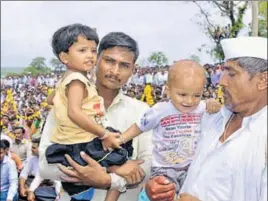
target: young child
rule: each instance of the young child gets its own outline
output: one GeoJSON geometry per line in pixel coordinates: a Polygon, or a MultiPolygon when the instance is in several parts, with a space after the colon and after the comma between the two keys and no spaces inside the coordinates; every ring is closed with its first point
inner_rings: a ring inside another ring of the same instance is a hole
{"type": "Polygon", "coordinates": [[[190,60],[182,60],[173,64],[169,70],[167,87],[166,89],[170,101],[166,102],[161,102],[156,104],[146,112],[140,120],[121,135],[125,142],[139,135],[143,132],[153,129],[153,152],[151,173],[153,177],[161,175],[165,176],[172,182],[176,184],[176,193],[178,193],[183,183],[187,173],[188,168],[194,155],[201,131],[200,128],[202,115],[207,109],[211,114],[220,110],[220,103],[210,100],[207,102],[201,101],[201,99],[206,80],[205,71],[202,66],[195,62],[190,60]]]}
{"type": "MultiPolygon", "coordinates": [[[[98,95],[94,84],[89,81],[86,74],[95,66],[97,57],[97,47],[99,39],[95,31],[89,27],[79,24],[74,24],[60,28],[54,33],[52,41],[53,52],[66,67],[68,69],[56,85],[55,92],[50,95],[48,99],[48,104],[53,104],[55,117],[56,126],[53,132],[51,140],[54,144],[48,147],[46,151],[46,156],[48,163],[60,163],[68,167],[69,165],[64,155],[68,154],[77,162],[81,165],[87,165],[80,156],[80,152],[83,151],[88,154],[104,166],[117,165],[123,164],[128,158],[128,149],[123,149],[117,144],[115,139],[121,134],[112,131],[117,131],[110,128],[104,128],[101,123],[101,119],[104,113],[104,108],[103,99],[98,95]],[[108,148],[107,143],[111,146],[118,149],[111,152],[103,150],[103,147],[108,148]]],[[[84,200],[85,196],[89,201],[93,194],[88,192],[89,186],[78,185],[71,183],[62,182],[63,187],[70,195],[74,195],[71,200],[84,200]]]]}

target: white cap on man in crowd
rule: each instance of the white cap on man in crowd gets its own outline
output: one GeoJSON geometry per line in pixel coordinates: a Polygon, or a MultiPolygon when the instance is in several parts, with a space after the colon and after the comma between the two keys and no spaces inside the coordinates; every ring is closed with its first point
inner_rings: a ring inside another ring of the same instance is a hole
{"type": "Polygon", "coordinates": [[[231,38],[229,39],[223,39],[221,42],[222,47],[225,55],[225,61],[229,59],[241,57],[252,57],[259,58],[267,60],[267,38],[261,37],[242,36],[244,37],[231,38]]]}

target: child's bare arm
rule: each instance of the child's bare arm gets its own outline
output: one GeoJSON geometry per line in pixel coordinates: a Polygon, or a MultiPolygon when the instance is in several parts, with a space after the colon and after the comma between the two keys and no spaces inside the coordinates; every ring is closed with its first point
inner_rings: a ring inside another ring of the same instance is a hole
{"type": "Polygon", "coordinates": [[[83,100],[85,97],[85,86],[82,82],[78,80],[73,80],[68,86],[67,99],[68,97],[68,106],[67,111],[68,109],[68,115],[71,120],[80,127],[85,130],[98,136],[98,137],[102,137],[105,134],[106,130],[89,118],[88,117],[82,110],[82,106],[83,100]]]}
{"type": "Polygon", "coordinates": [[[120,195],[120,192],[116,190],[108,190],[106,196],[105,201],[117,201],[120,195]]]}
{"type": "Polygon", "coordinates": [[[138,126],[136,125],[138,124],[134,124],[129,128],[123,133],[122,132],[122,137],[124,142],[127,142],[136,137],[140,135],[142,132],[138,126]]]}
{"type": "Polygon", "coordinates": [[[55,96],[55,90],[48,96],[47,101],[47,102],[49,105],[53,105],[53,100],[55,96]]]}

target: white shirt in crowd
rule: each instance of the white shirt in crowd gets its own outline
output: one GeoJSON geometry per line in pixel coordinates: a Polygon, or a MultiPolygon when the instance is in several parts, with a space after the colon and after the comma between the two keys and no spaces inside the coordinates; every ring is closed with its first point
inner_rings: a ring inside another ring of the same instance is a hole
{"type": "Polygon", "coordinates": [[[5,86],[9,86],[12,87],[13,85],[13,79],[9,78],[8,78],[5,83],[7,85],[5,86]]]}
{"type": "Polygon", "coordinates": [[[160,102],[155,105],[151,108],[147,110],[142,118],[137,122],[137,126],[143,131],[148,131],[153,129],[153,150],[152,167],[159,167],[174,168],[178,169],[187,167],[191,162],[196,149],[196,146],[200,138],[200,130],[201,120],[202,116],[206,109],[206,105],[205,101],[201,101],[197,108],[193,111],[189,113],[182,113],[175,108],[173,104],[169,101],[170,102],[160,102]]]}
{"type": "Polygon", "coordinates": [[[136,74],[134,75],[133,75],[131,79],[131,83],[135,84],[136,85],[143,85],[145,82],[144,77],[145,76],[136,74]]]}
{"type": "MultiPolygon", "coordinates": [[[[40,176],[39,167],[39,157],[37,156],[33,156],[32,154],[27,160],[21,173],[20,174],[20,178],[25,178],[23,179],[27,180],[28,176],[34,176],[34,178],[30,185],[29,190],[33,192],[38,188],[43,181],[44,179],[40,176]]],[[[53,181],[54,183],[55,189],[57,196],[60,192],[61,188],[61,183],[60,181],[55,180],[53,181]]]]}
{"type": "Polygon", "coordinates": [[[267,106],[266,106],[258,112],[250,116],[243,119],[242,126],[223,143],[219,143],[219,139],[224,131],[225,126],[231,115],[231,111],[227,110],[226,108],[222,108],[220,112],[212,115],[205,114],[201,126],[202,138],[200,142],[194,159],[190,167],[184,184],[180,192],[185,192],[197,197],[201,200],[208,201],[267,201],[267,158],[266,154],[267,150],[267,106]]]}
{"type": "Polygon", "coordinates": [[[162,72],[158,72],[157,75],[157,82],[158,86],[164,85],[167,81],[168,77],[168,73],[165,71],[163,75],[162,72]]]}
{"type": "MultiPolygon", "coordinates": [[[[105,124],[110,126],[123,132],[132,125],[135,121],[141,117],[141,116],[149,107],[148,105],[140,101],[131,98],[120,93],[114,99],[112,104],[107,110],[105,115],[105,119],[107,120],[105,124]]],[[[51,144],[49,141],[50,135],[55,123],[53,119],[53,109],[48,115],[46,124],[43,131],[41,142],[39,148],[39,152],[40,158],[39,162],[41,175],[45,178],[52,179],[59,179],[62,174],[58,169],[50,168],[54,166],[48,164],[45,155],[45,151],[47,147],[51,144]]],[[[141,166],[146,174],[145,182],[150,176],[151,159],[152,151],[151,136],[151,132],[147,132],[137,137],[133,141],[133,147],[134,149],[132,159],[141,159],[145,161],[141,166]]],[[[141,186],[134,189],[127,189],[127,192],[123,193],[120,197],[118,201],[137,201],[141,186]]],[[[118,189],[124,191],[126,183],[125,179],[124,179],[117,175],[112,173],[111,176],[112,180],[111,189],[118,189]]],[[[96,189],[94,196],[92,201],[97,201],[104,200],[107,190],[100,190],[96,189]]],[[[67,201],[71,199],[66,193],[61,197],[62,201],[67,201]]]]}
{"type": "Polygon", "coordinates": [[[145,83],[148,84],[152,84],[153,82],[153,74],[149,73],[145,74],[145,83]]]}
{"type": "Polygon", "coordinates": [[[32,155],[31,146],[32,146],[31,142],[25,139],[23,139],[18,145],[14,140],[11,147],[10,146],[10,150],[18,155],[21,159],[23,163],[27,161],[25,160],[32,155]]]}

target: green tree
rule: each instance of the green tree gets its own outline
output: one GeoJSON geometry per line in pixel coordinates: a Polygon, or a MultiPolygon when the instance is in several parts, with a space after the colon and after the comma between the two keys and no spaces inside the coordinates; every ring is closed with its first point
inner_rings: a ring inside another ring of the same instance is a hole
{"type": "MultiPolygon", "coordinates": [[[[230,23],[230,37],[237,37],[241,29],[245,26],[243,23],[243,19],[245,12],[248,7],[249,1],[210,1],[206,2],[192,1],[197,5],[200,10],[200,14],[198,14],[199,20],[197,23],[202,27],[204,31],[215,44],[212,49],[205,51],[208,53],[220,62],[224,61],[224,56],[221,45],[218,40],[215,36],[216,31],[219,26],[214,23],[213,20],[215,16],[219,16],[222,18],[228,19],[230,23]],[[213,13],[210,9],[209,12],[205,7],[206,4],[209,4],[213,6],[213,13]]],[[[207,47],[203,46],[202,49],[207,47]]]]}
{"type": "Polygon", "coordinates": [[[51,73],[51,69],[47,67],[42,67],[38,69],[36,67],[30,66],[28,67],[23,70],[23,74],[32,74],[30,75],[35,76],[40,74],[44,74],[51,73]]]}
{"type": "Polygon", "coordinates": [[[54,69],[55,71],[62,72],[65,70],[65,66],[61,63],[59,59],[55,58],[52,58],[50,61],[50,63],[54,69]]]}
{"type": "Polygon", "coordinates": [[[35,67],[36,69],[40,69],[46,67],[45,61],[47,60],[43,57],[38,57],[34,58],[30,64],[31,67],[35,67]]]}
{"type": "Polygon", "coordinates": [[[259,4],[259,32],[259,36],[266,37],[266,38],[268,37],[267,32],[268,27],[267,24],[267,6],[268,2],[266,1],[260,1],[259,4]]]}
{"type": "Polygon", "coordinates": [[[162,52],[152,52],[148,59],[148,61],[149,61],[151,65],[155,66],[157,66],[155,65],[160,66],[168,64],[168,59],[166,55],[162,52]]]}

